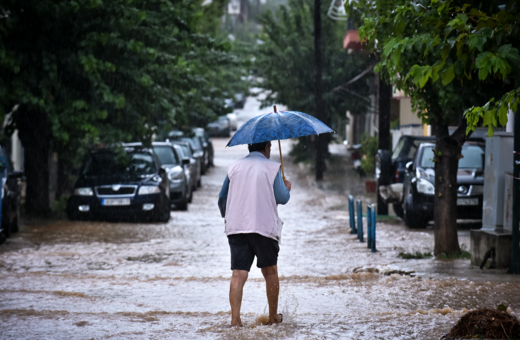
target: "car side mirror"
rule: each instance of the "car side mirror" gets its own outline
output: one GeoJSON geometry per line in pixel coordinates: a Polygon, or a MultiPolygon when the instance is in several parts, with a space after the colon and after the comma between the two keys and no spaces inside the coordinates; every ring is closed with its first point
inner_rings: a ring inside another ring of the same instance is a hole
{"type": "Polygon", "coordinates": [[[405,164],[407,165],[405,166],[407,171],[410,172],[414,171],[413,170],[413,162],[411,161],[405,164]]]}
{"type": "Polygon", "coordinates": [[[185,165],[189,165],[190,163],[190,159],[188,158],[183,158],[182,160],[182,164],[185,165]]]}

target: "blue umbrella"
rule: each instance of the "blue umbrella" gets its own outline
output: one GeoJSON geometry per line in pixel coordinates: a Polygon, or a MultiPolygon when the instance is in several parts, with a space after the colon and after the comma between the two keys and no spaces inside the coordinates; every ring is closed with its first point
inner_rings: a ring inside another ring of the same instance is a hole
{"type": "Polygon", "coordinates": [[[318,119],[305,113],[294,111],[277,111],[274,105],[274,112],[260,115],[251,119],[241,126],[228,143],[227,146],[232,146],[246,144],[252,144],[270,141],[274,140],[278,140],[279,144],[283,176],[283,161],[281,151],[280,140],[312,135],[317,135],[325,133],[330,133],[334,131],[318,119]]]}

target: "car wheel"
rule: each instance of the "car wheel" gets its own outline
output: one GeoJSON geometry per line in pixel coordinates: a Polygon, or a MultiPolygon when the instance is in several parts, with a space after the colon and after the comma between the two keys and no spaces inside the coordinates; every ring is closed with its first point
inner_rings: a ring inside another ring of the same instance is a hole
{"type": "Polygon", "coordinates": [[[10,223],[9,222],[8,217],[4,215],[3,214],[1,220],[2,228],[2,232],[5,237],[8,238],[11,236],[11,232],[12,232],[10,223]]]}
{"type": "Polygon", "coordinates": [[[189,202],[185,201],[183,202],[182,202],[176,205],[177,209],[181,211],[187,211],[188,209],[188,203],[189,202]]]}
{"type": "Polygon", "coordinates": [[[14,233],[18,233],[19,231],[19,207],[17,207],[15,217],[11,224],[11,232],[14,233]]]}
{"type": "Polygon", "coordinates": [[[393,206],[394,211],[398,217],[400,217],[402,220],[404,217],[404,213],[402,203],[394,203],[393,206]]]}
{"type": "Polygon", "coordinates": [[[189,195],[187,201],[188,203],[192,203],[193,197],[193,192],[192,188],[188,188],[187,190],[189,190],[189,195]]]}
{"type": "Polygon", "coordinates": [[[0,233],[0,245],[5,243],[6,239],[5,235],[2,233],[0,233]]]}
{"type": "Polygon", "coordinates": [[[428,224],[428,220],[419,214],[416,213],[413,208],[413,196],[410,194],[405,201],[404,206],[403,217],[406,225],[410,228],[417,229],[421,229],[426,228],[428,224]]]}
{"type": "Polygon", "coordinates": [[[155,215],[155,220],[158,222],[165,223],[169,221],[170,217],[171,204],[171,200],[169,198],[167,199],[166,199],[162,208],[158,211],[156,217],[155,215]]]}

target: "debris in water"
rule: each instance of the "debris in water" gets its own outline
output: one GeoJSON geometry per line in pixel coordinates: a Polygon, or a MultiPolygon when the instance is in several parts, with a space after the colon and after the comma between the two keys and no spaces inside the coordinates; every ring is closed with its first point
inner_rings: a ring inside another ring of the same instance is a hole
{"type": "Polygon", "coordinates": [[[265,315],[261,315],[256,318],[256,324],[268,325],[270,322],[269,316],[265,315]]]}
{"type": "Polygon", "coordinates": [[[476,338],[485,339],[520,339],[520,321],[514,316],[502,310],[506,307],[500,304],[499,309],[495,309],[484,308],[471,311],[461,317],[457,324],[451,329],[449,333],[442,337],[443,340],[476,338]]]}

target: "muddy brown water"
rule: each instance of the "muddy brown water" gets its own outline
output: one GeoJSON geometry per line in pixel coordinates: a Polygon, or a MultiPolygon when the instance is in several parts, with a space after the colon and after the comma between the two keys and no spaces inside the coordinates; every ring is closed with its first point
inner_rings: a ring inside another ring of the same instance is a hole
{"type": "MultiPolygon", "coordinates": [[[[286,175],[293,184],[291,202],[279,208],[284,225],[279,264],[281,279],[280,310],[284,315],[284,323],[276,326],[257,325],[257,318],[267,313],[264,282],[255,263],[245,287],[242,319],[246,326],[241,329],[229,329],[230,311],[228,300],[229,278],[229,249],[216,202],[228,162],[246,154],[245,147],[225,149],[225,140],[215,139],[215,166],[203,179],[202,188],[196,192],[188,212],[172,211],[172,219],[165,224],[49,221],[27,221],[20,233],[0,247],[0,339],[322,339],[438,339],[450,329],[466,310],[481,307],[493,307],[501,303],[510,306],[512,313],[520,313],[520,283],[517,277],[504,275],[501,271],[480,272],[469,264],[469,260],[401,260],[396,255],[401,251],[431,251],[433,244],[433,230],[410,230],[398,221],[378,223],[378,252],[372,253],[348,231],[348,212],[340,207],[345,203],[344,193],[334,187],[328,191],[311,184],[306,169],[286,163],[286,175]],[[384,274],[412,271],[412,275],[384,274]]],[[[460,242],[469,245],[469,231],[460,230],[460,242]]],[[[273,146],[273,159],[277,158],[277,148],[273,146]]]]}

